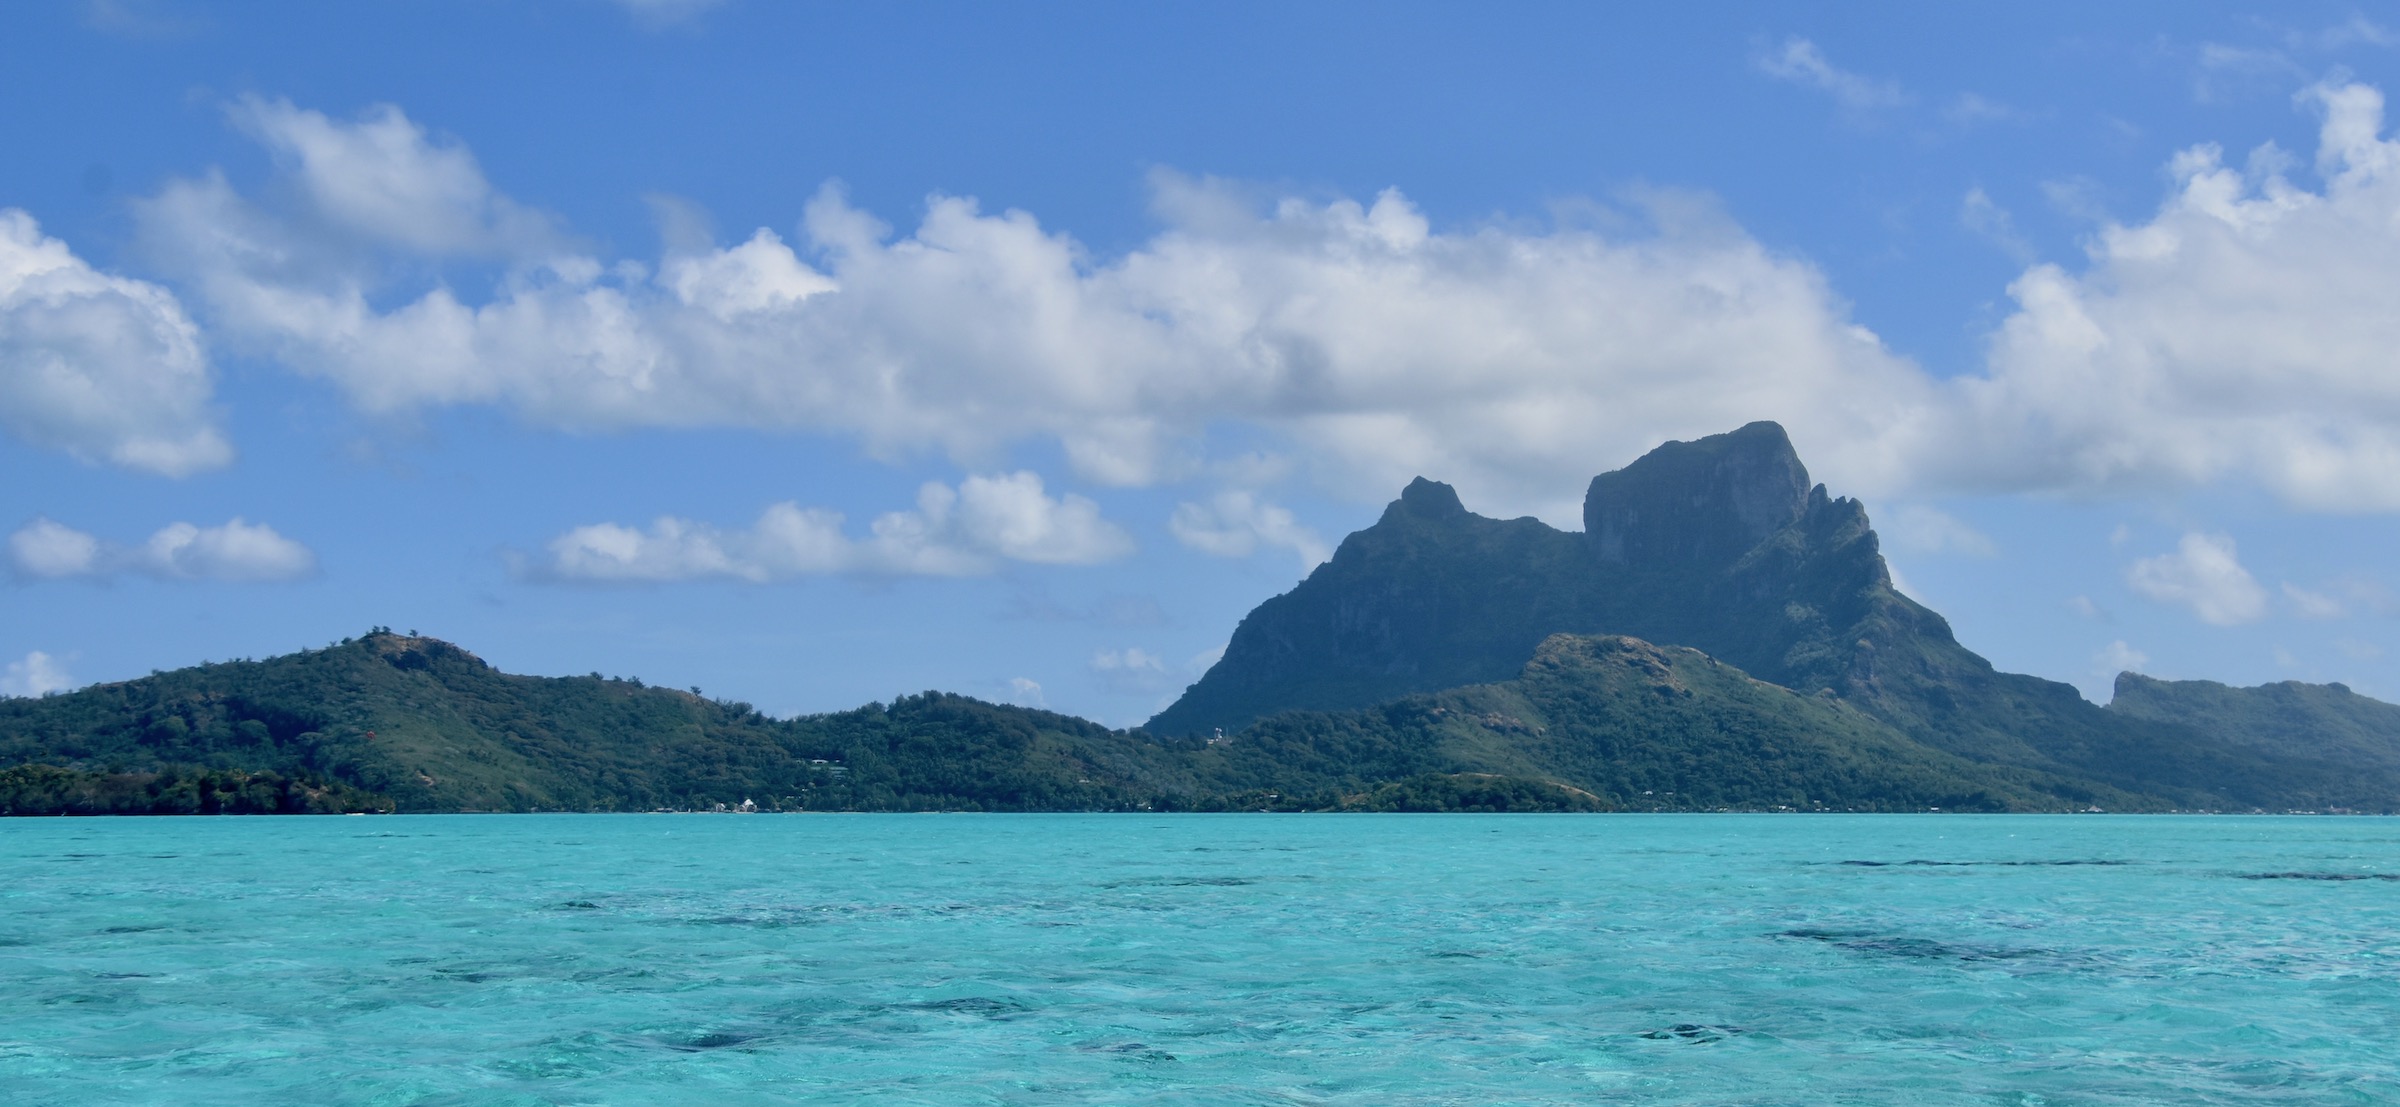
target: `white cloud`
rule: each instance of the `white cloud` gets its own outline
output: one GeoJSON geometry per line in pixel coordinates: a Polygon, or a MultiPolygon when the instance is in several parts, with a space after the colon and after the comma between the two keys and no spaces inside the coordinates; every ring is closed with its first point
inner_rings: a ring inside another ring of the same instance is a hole
{"type": "Polygon", "coordinates": [[[1835,67],[1811,40],[1795,36],[1786,39],[1778,49],[1758,56],[1755,63],[1761,71],[1776,78],[1817,88],[1830,94],[1845,107],[1858,110],[1901,106],[1909,101],[1908,95],[1894,82],[1872,79],[1835,67]]]}
{"type": "Polygon", "coordinates": [[[213,383],[199,333],[174,295],[154,284],[99,272],[74,254],[64,242],[43,235],[33,217],[19,209],[0,209],[0,428],[33,446],[61,450],[86,461],[175,476],[226,464],[233,452],[217,428],[211,405],[213,383]]]}
{"type": "Polygon", "coordinates": [[[521,206],[493,189],[470,151],[458,143],[437,143],[394,105],[375,105],[355,121],[339,121],[280,99],[270,100],[252,96],[234,101],[228,112],[235,125],[261,143],[304,195],[316,214],[334,227],[365,240],[430,255],[516,256],[556,251],[562,243],[546,217],[521,206]]]}
{"type": "MultiPolygon", "coordinates": [[[[215,176],[179,182],[140,207],[146,242],[192,286],[224,340],[337,382],[363,410],[396,414],[446,404],[499,404],[555,426],[767,426],[856,435],[882,458],[936,450],[978,468],[1025,439],[1052,438],[1086,479],[1136,485],[1201,471],[1211,425],[1259,427],[1292,444],[1308,477],[1353,495],[1385,496],[1417,472],[1441,472],[1479,502],[1573,519],[1577,501],[1557,476],[1620,466],[1665,436],[1698,437],[1767,416],[1785,421],[1818,467],[1836,476],[1894,471],[1882,440],[1933,394],[1931,382],[1852,322],[1815,268],[1772,252],[1693,199],[1658,192],[1639,199],[1656,231],[1622,239],[1579,227],[1434,229],[1404,197],[1258,205],[1233,185],[1159,175],[1154,202],[1166,229],[1121,257],[1099,258],[1022,212],[984,213],[970,198],[934,197],[915,231],[899,237],[829,188],[810,201],[798,241],[762,231],[729,248],[678,247],[653,266],[527,253],[488,299],[472,303],[447,286],[396,298],[381,283],[390,267],[309,243],[351,231],[267,214],[215,176]]],[[[436,147],[396,112],[349,123],[270,104],[249,110],[275,122],[294,187],[329,212],[392,211],[386,253],[427,257],[503,240],[498,204],[462,147],[436,147]],[[430,183],[379,191],[340,183],[386,176],[430,183]]]]}
{"type": "Polygon", "coordinates": [[[1999,549],[1990,537],[1963,521],[1930,506],[1919,504],[1903,504],[1894,510],[1878,530],[1887,535],[1898,549],[1908,552],[1929,554],[1956,553],[1979,557],[1996,557],[1999,549]]]}
{"type": "Polygon", "coordinates": [[[2112,676],[2116,673],[2126,671],[2138,671],[2151,660],[2147,654],[2130,646],[2124,640],[2115,640],[2094,656],[2094,664],[2100,670],[2112,676]]]}
{"type": "Polygon", "coordinates": [[[1021,706],[1036,708],[1046,708],[1047,704],[1041,684],[1027,677],[1014,677],[1008,681],[1008,702],[1021,706]]]}
{"type": "Polygon", "coordinates": [[[1263,501],[1248,491],[1230,490],[1218,494],[1207,503],[1180,502],[1168,521],[1171,532],[1182,544],[1219,557],[1248,557],[1261,546],[1289,549],[1298,555],[1304,572],[1329,559],[1332,549],[1312,530],[1299,523],[1289,510],[1263,501]]]}
{"type": "Polygon", "coordinates": [[[37,650],[29,652],[22,660],[9,662],[0,678],[0,695],[16,697],[37,697],[73,688],[73,682],[61,664],[49,654],[37,650]]]}
{"type": "Polygon", "coordinates": [[[2333,640],[2334,647],[2345,656],[2356,661],[2371,661],[2380,658],[2383,653],[2382,648],[2374,643],[2351,637],[2340,637],[2333,640]]]}
{"type": "Polygon", "coordinates": [[[314,574],[318,562],[313,552],[264,525],[250,525],[237,517],[217,527],[199,527],[189,523],[175,522],[153,534],[135,556],[134,563],[150,574],[166,578],[232,581],[276,581],[300,579],[314,574]]]}
{"type": "MultiPolygon", "coordinates": [[[[1139,647],[1095,651],[1088,665],[1089,671],[1107,691],[1121,695],[1155,695],[1179,692],[1201,676],[1223,656],[1224,645],[1194,655],[1179,666],[1172,665],[1156,654],[1139,647]]],[[[1174,696],[1168,694],[1153,710],[1162,710],[1173,701],[1174,696]]]]}
{"type": "MultiPolygon", "coordinates": [[[[2146,224],[2100,226],[2081,271],[2036,264],[2009,286],[2017,307],[1993,337],[1984,372],[1941,381],[1883,347],[1808,263],[1776,254],[1693,198],[1658,192],[1636,198],[1649,232],[1493,224],[1437,229],[1396,190],[1361,201],[1262,200],[1236,186],[1163,174],[1153,182],[1161,231],[1118,257],[1099,257],[1023,212],[984,213],[972,199],[934,196],[913,232],[896,233],[828,187],[813,199],[795,236],[761,230],[727,248],[682,240],[652,265],[578,253],[549,222],[492,189],[463,145],[437,143],[395,109],[345,121],[262,100],[240,107],[309,204],[299,215],[262,211],[216,175],[177,183],[141,207],[145,241],[188,283],[219,339],[335,382],[365,412],[403,414],[441,405],[492,404],[553,427],[774,427],[855,436],[883,459],[939,451],[967,469],[989,468],[1026,440],[1054,441],[1083,479],[1124,486],[1188,479],[1224,466],[1211,435],[1292,459],[1294,475],[1361,500],[1386,497],[1415,473],[1441,474],[1476,503],[1573,523],[1577,475],[1618,467],[1665,437],[1692,438],[1765,417],[1784,422],[1815,472],[1843,492],[1871,496],[2043,491],[2132,496],[2230,479],[2261,484],[2302,509],[2400,511],[2400,321],[2383,292],[2400,281],[2400,144],[2381,140],[2381,94],[2357,84],[2322,87],[2321,191],[2296,186],[2271,148],[2234,171],[2212,145],[2178,155],[2175,192],[2146,224]],[[395,288],[390,273],[466,256],[503,259],[509,272],[488,296],[395,288]]],[[[1850,88],[1810,43],[1794,39],[1769,61],[1807,80],[1850,88]]],[[[1240,527],[1190,516],[1186,531],[1233,549],[1240,527]]],[[[1997,205],[1961,211],[2008,241],[1997,205]]]]}
{"type": "Polygon", "coordinates": [[[1088,566],[1132,553],[1131,537],[1101,517],[1097,504],[1081,495],[1048,496],[1037,474],[1020,472],[1001,476],[971,476],[954,488],[935,481],[921,487],[916,510],[884,514],[872,522],[867,537],[854,540],[844,532],[842,514],[786,502],[769,506],[750,529],[730,531],[670,516],[657,519],[646,531],[608,522],[578,527],[550,541],[548,560],[533,568],[535,575],[558,579],[594,581],[660,581],[719,578],[758,582],[834,573],[949,576],[989,573],[1003,561],[1088,566]]]}
{"type": "Polygon", "coordinates": [[[2109,613],[2087,595],[2078,594],[2069,598],[2066,602],[2067,608],[2079,617],[2110,622],[2109,613]]]}
{"type": "Polygon", "coordinates": [[[11,568],[21,577],[54,579],[95,574],[100,571],[103,545],[96,537],[45,518],[37,518],[11,534],[9,542],[11,568]]]}
{"type": "Polygon", "coordinates": [[[179,521],[160,528],[138,547],[121,547],[46,518],[37,518],[12,534],[8,543],[11,569],[22,579],[104,579],[132,572],[166,580],[206,580],[230,582],[289,581],[315,575],[318,559],[306,546],[284,537],[267,525],[252,525],[237,517],[212,528],[179,521]]]}
{"type": "Polygon", "coordinates": [[[2341,602],[2333,596],[2303,588],[2287,582],[2282,585],[2282,591],[2296,613],[2305,618],[2320,619],[2342,618],[2347,612],[2341,602]]]}
{"type": "Polygon", "coordinates": [[[2088,681],[2080,686],[2088,699],[2096,703],[2106,703],[2112,698],[2116,676],[2123,672],[2142,672],[2151,659],[2147,654],[2122,640],[2116,640],[2095,654],[2086,673],[2088,681]]]}
{"type": "Polygon", "coordinates": [[[2237,477],[2258,482],[2298,507],[2338,511],[2400,511],[2400,374],[2392,371],[2400,324],[2388,292],[2400,279],[2400,143],[2381,139],[2383,98],[2372,87],[2318,86],[2308,97],[2325,112],[2317,163],[2325,188],[2314,193],[2289,181],[2273,148],[2263,148],[2246,171],[2229,168],[2213,144],[2186,150],[2173,161],[2177,190],[2149,223],[2104,226],[2090,245],[2090,267],[2078,276],[2052,264],[2031,267],[2010,287],[2019,307],[1994,336],[1988,376],[1966,382],[1947,448],[1924,447],[1937,481],[2002,489],[2055,488],[2122,494],[2237,477]]]}
{"type": "Polygon", "coordinates": [[[2233,540],[2229,536],[2188,533],[2182,539],[2176,552],[2135,561],[2128,573],[2128,582],[2135,590],[2152,599],[2189,608],[2206,623],[2223,626],[2253,622],[2267,615],[2267,593],[2238,562],[2233,540]]]}

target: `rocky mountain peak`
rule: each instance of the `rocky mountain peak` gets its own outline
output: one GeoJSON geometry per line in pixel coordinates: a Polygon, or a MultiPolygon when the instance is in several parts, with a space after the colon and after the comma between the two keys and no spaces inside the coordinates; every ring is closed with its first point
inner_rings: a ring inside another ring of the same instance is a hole
{"type": "Polygon", "coordinates": [[[1385,518],[1401,513],[1425,519],[1442,519],[1463,517],[1469,514],[1453,486],[1419,476],[1403,489],[1399,499],[1386,510],[1385,518]]]}
{"type": "Polygon", "coordinates": [[[1800,518],[1809,504],[1812,482],[1782,426],[1763,421],[1689,442],[1667,442],[1622,469],[1595,477],[1588,489],[1584,512],[1586,534],[1595,555],[1603,562],[1637,568],[1727,566],[1779,530],[1800,518]]]}

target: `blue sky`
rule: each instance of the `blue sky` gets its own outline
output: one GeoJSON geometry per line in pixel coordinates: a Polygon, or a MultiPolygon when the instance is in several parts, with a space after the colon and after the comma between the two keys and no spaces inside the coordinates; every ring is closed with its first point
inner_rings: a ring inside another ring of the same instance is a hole
{"type": "Polygon", "coordinates": [[[0,531],[0,692],[26,695],[214,659],[272,655],[386,625],[448,637],[513,672],[624,674],[798,713],[937,688],[1136,723],[1194,679],[1251,605],[1288,587],[1418,473],[1457,484],[1471,509],[1573,525],[1583,485],[1663,440],[1782,420],[1819,479],[1866,502],[1904,585],[1996,663],[2105,691],[2119,667],[2175,678],[2337,680],[2399,700],[2400,534],[2400,153],[2383,102],[2400,84],[2400,20],[2345,4],[2012,5],[1007,5],[559,2],[292,4],[97,0],[10,5],[0,28],[0,531]]]}

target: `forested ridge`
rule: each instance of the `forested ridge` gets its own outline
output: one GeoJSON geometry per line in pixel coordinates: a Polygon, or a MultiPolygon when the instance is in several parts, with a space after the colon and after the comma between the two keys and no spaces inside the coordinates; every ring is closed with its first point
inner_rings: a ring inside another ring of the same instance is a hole
{"type": "Polygon", "coordinates": [[[278,658],[202,665],[51,697],[0,702],[0,813],[296,813],[326,811],[1364,811],[2002,811],[2313,810],[2400,811],[2400,710],[2337,687],[2284,684],[2248,689],[2124,676],[2111,708],[2093,706],[2069,685],[2000,671],[1956,641],[1943,618],[1895,590],[1863,506],[1812,484],[1780,426],[1760,423],[1691,443],[1671,443],[1590,485],[1582,534],[1470,514],[1449,487],[1421,479],[1298,586],[1251,611],[1218,664],[1146,729],[1116,730],[1066,715],[932,692],[796,719],[627,678],[510,676],[450,643],[387,629],[278,658]]]}
{"type": "Polygon", "coordinates": [[[260,661],[214,663],[50,697],[0,702],[0,813],[295,813],[337,810],[459,811],[844,810],[1052,811],[1298,809],[1419,810],[1586,810],[1606,806],[1591,796],[1550,782],[1486,773],[1453,777],[1404,737],[1363,718],[1302,739],[1278,730],[1262,744],[1214,748],[1206,741],[1162,741],[1059,714],[931,691],[845,711],[777,721],[741,704],[619,678],[510,676],[448,642],[376,630],[331,646],[260,661]],[[1260,766],[1259,750],[1313,751],[1285,769],[1260,766]],[[260,799],[270,787],[311,799],[260,799]]]}
{"type": "Polygon", "coordinates": [[[0,813],[328,813],[340,811],[1237,811],[2168,810],[2206,803],[2039,768],[1982,763],[1922,743],[1836,698],[1765,683],[1702,652],[1617,636],[1553,635],[1514,679],[1406,697],[1358,710],[1281,712],[1222,740],[1160,736],[936,691],[839,712],[774,720],[743,704],[626,679],[505,675],[454,644],[380,629],[328,647],[262,660],[214,663],[49,697],[0,702],[0,813]]]}

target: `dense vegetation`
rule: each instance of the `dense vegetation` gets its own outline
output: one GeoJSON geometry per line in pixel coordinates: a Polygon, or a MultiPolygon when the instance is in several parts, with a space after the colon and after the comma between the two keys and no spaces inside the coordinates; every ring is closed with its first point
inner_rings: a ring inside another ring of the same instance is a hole
{"type": "MultiPolygon", "coordinates": [[[[2242,712],[2100,709],[2066,684],[1999,671],[1957,642],[1944,619],[1895,590],[1863,506],[1812,484],[1781,428],[1761,422],[1724,435],[1666,445],[1590,485],[1583,533],[1558,531],[1535,519],[1496,520],[1468,513],[1450,487],[1421,479],[1299,586],[1260,605],[1242,621],[1221,661],[1149,726],[1157,734],[1233,733],[1294,708],[1339,711],[1513,677],[1549,634],[1618,635],[1694,648],[1762,680],[1849,708],[1844,728],[1869,719],[1916,751],[1935,750],[2016,783],[1985,794],[1995,804],[2091,802],[2215,810],[2351,808],[2400,811],[2400,722],[2368,712],[2316,712],[2294,695],[2263,696],[2242,712]]],[[[1784,757],[1753,765],[1724,760],[1707,770],[1729,804],[1767,803],[1764,782],[1799,768],[1784,757]]],[[[1860,795],[1837,775],[1808,775],[1804,787],[1860,795]]],[[[1659,756],[1682,743],[1671,729],[1641,733],[1659,756]]],[[[1925,806],[1976,806],[1972,788],[1942,805],[1934,788],[1925,806]]],[[[1560,750],[1559,772],[1585,754],[1560,750]]],[[[1559,727],[1581,716],[1561,706],[1559,727]]]]}
{"type": "Polygon", "coordinates": [[[448,643],[378,631],[352,641],[265,661],[213,664],[36,700],[0,701],[0,756],[10,768],[0,806],[13,813],[236,813],[282,811],[784,810],[1183,811],[1996,810],[2167,809],[2178,799],[2039,769],[1981,763],[1921,743],[1837,697],[1769,685],[1697,651],[1618,637],[1552,636],[1514,680],[1412,696],[1354,711],[1280,713],[1225,739],[1165,739],[1054,714],[932,692],[837,713],[775,721],[741,705],[627,680],[509,676],[448,643]]]}
{"type": "Polygon", "coordinates": [[[2359,695],[2340,683],[2317,685],[2288,681],[2239,689],[2208,681],[2163,681],[2127,672],[2118,676],[2109,712],[2204,735],[2220,746],[2259,755],[2267,763],[2253,767],[2247,787],[2281,807],[2323,810],[2391,811],[2390,780],[2400,774],[2400,707],[2359,695]]]}
{"type": "Polygon", "coordinates": [[[451,644],[387,630],[267,661],[211,664],[37,700],[0,700],[0,808],[15,812],[826,810],[1425,810],[2400,810],[2400,710],[2333,686],[2277,685],[2248,690],[2123,678],[2113,708],[2094,707],[2067,685],[2000,672],[1956,642],[1942,618],[1895,591],[1862,506],[1812,485],[1780,428],[1756,423],[1732,434],[1668,446],[1591,484],[1583,534],[1471,515],[1449,487],[1421,480],[1298,587],[1251,612],[1221,662],[1147,730],[1117,731],[1071,717],[931,692],[843,712],[776,721],[744,705],[621,679],[509,676],[451,644]]]}
{"type": "Polygon", "coordinates": [[[265,661],[212,664],[35,700],[0,701],[0,763],[10,763],[6,808],[15,813],[199,813],[396,808],[403,811],[670,810],[1589,810],[1609,806],[1593,794],[1543,778],[1484,772],[1479,761],[1442,754],[1429,726],[1393,726],[1389,712],[1297,718],[1237,743],[1156,740],[1070,717],[931,692],[837,713],[773,721],[745,706],[616,678],[533,678],[500,673],[453,644],[377,630],[354,640],[265,661]],[[257,799],[269,785],[304,798],[257,799]]]}
{"type": "Polygon", "coordinates": [[[339,783],[286,777],[270,771],[200,770],[171,767],[155,772],[112,772],[80,771],[51,765],[33,764],[0,769],[0,816],[169,814],[174,815],[388,813],[394,809],[391,800],[339,783]]]}

